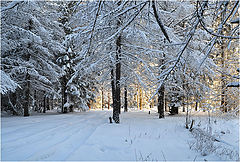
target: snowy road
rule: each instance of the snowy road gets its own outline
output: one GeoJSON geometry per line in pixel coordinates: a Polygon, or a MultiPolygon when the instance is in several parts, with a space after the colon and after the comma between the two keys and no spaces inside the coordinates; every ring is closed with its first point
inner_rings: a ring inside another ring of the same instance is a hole
{"type": "Polygon", "coordinates": [[[135,161],[154,160],[199,160],[210,159],[219,160],[216,156],[202,156],[198,153],[189,149],[188,140],[192,138],[188,130],[184,129],[184,118],[179,116],[173,117],[167,117],[161,120],[157,119],[157,114],[147,114],[147,112],[136,112],[122,113],[121,118],[121,124],[108,124],[108,117],[111,116],[111,111],[90,111],[86,112],[69,114],[31,116],[26,118],[22,117],[6,117],[2,118],[2,137],[1,146],[2,160],[63,160],[131,160],[135,161]]]}
{"type": "Polygon", "coordinates": [[[110,112],[104,112],[100,113],[94,112],[82,112],[84,113],[68,114],[48,116],[34,116],[27,118],[18,117],[8,118],[2,118],[2,159],[5,160],[64,160],[70,155],[86,141],[88,137],[90,137],[97,127],[106,122],[110,112]]]}

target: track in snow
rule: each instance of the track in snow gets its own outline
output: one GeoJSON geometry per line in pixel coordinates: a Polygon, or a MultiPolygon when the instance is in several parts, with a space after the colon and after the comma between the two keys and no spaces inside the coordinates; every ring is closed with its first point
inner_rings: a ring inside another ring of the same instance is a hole
{"type": "MultiPolygon", "coordinates": [[[[181,161],[208,160],[222,160],[214,155],[203,156],[199,153],[189,149],[188,141],[193,138],[190,132],[184,128],[185,116],[166,116],[165,119],[158,119],[158,114],[154,112],[150,114],[144,111],[138,112],[127,112],[120,115],[121,124],[109,124],[108,117],[112,115],[112,111],[89,111],[87,112],[52,115],[43,115],[26,117],[3,117],[1,135],[2,135],[1,146],[2,160],[13,160],[17,161],[21,160],[40,161],[49,160],[60,161],[79,160],[89,161],[93,160],[104,161],[108,160],[113,161],[119,160],[130,161],[172,161],[176,160],[181,161]]],[[[233,145],[237,136],[235,132],[223,135],[223,139],[229,143],[233,145]]],[[[226,121],[226,123],[219,125],[224,125],[226,130],[235,130],[235,124],[230,121],[226,121]]]]}
{"type": "Polygon", "coordinates": [[[41,116],[33,116],[26,118],[20,117],[6,118],[2,118],[2,160],[63,160],[67,158],[76,148],[80,147],[99,125],[103,124],[108,122],[108,116],[111,116],[110,112],[96,112],[92,111],[90,112],[86,112],[70,114],[53,115],[41,116]]]}

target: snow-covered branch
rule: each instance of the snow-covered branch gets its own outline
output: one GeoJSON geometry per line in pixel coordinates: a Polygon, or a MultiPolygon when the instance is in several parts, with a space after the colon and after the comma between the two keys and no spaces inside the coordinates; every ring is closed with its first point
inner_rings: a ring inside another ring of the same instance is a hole
{"type": "Polygon", "coordinates": [[[11,92],[15,92],[15,90],[19,87],[20,87],[17,83],[10,78],[5,72],[1,70],[0,72],[1,74],[1,94],[3,94],[3,95],[9,92],[9,91],[11,92]]]}
{"type": "Polygon", "coordinates": [[[157,12],[157,10],[155,4],[155,0],[152,0],[152,6],[154,13],[154,15],[161,30],[168,41],[171,42],[167,33],[161,20],[157,12]]]}
{"type": "Polygon", "coordinates": [[[24,1],[15,0],[11,2],[8,6],[4,7],[1,8],[1,12],[3,12],[7,10],[11,9],[23,2],[24,1]]]}

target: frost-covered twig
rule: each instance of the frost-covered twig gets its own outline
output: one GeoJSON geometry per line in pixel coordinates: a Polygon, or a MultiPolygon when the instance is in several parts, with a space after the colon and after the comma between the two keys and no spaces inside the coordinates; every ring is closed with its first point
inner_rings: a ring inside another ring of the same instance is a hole
{"type": "Polygon", "coordinates": [[[223,38],[232,39],[239,39],[240,38],[238,35],[237,37],[231,36],[227,36],[215,33],[212,31],[211,31],[208,29],[207,28],[204,24],[201,18],[200,19],[200,23],[201,25],[205,30],[206,31],[210,34],[214,36],[223,38]]]}
{"type": "Polygon", "coordinates": [[[232,14],[233,14],[236,8],[237,11],[237,8],[239,1],[237,1],[229,14],[226,18],[222,23],[223,24],[220,24],[218,29],[219,29],[217,33],[215,33],[212,31],[211,31],[208,29],[207,28],[204,24],[202,15],[200,15],[197,11],[197,16],[199,19],[201,25],[204,29],[206,31],[210,34],[215,36],[218,37],[230,39],[239,39],[239,36],[236,37],[230,36],[221,35],[220,33],[224,24],[225,24],[232,14]]]}
{"type": "Polygon", "coordinates": [[[159,26],[164,35],[169,42],[171,42],[166,31],[162,22],[157,12],[155,4],[155,0],[152,0],[152,6],[154,13],[154,15],[159,26]]]}
{"type": "MultiPolygon", "coordinates": [[[[192,38],[195,33],[195,31],[198,26],[200,21],[198,20],[200,19],[196,19],[196,20],[193,26],[192,27],[192,28],[188,34],[188,36],[184,44],[184,45],[178,53],[176,61],[172,67],[165,76],[162,80],[157,88],[157,89],[153,95],[149,100],[150,101],[158,92],[158,91],[162,86],[168,77],[175,68],[180,61],[181,58],[183,54],[186,49],[192,38]]],[[[207,2],[204,2],[203,7],[202,11],[201,9],[201,14],[203,14],[204,10],[207,5],[207,2]]]]}
{"type": "Polygon", "coordinates": [[[12,1],[8,6],[4,7],[2,7],[1,12],[4,12],[5,11],[13,8],[19,4],[23,2],[24,1],[14,0],[16,1],[12,1]]]}
{"type": "MultiPolygon", "coordinates": [[[[226,17],[223,21],[218,27],[217,35],[219,35],[223,28],[223,25],[226,24],[227,21],[233,13],[235,9],[238,5],[239,1],[236,1],[236,2],[231,11],[226,17]]],[[[211,45],[208,49],[208,50],[205,55],[204,59],[202,60],[198,69],[200,69],[202,65],[209,55],[212,49],[216,42],[217,38],[217,37],[216,35],[213,39],[212,37],[211,44],[211,45]]]]}
{"type": "Polygon", "coordinates": [[[88,45],[88,49],[86,54],[90,54],[89,53],[90,50],[93,37],[93,35],[96,23],[97,19],[99,15],[99,13],[101,6],[102,0],[100,0],[98,6],[98,8],[95,18],[92,29],[90,36],[90,41],[88,45]]]}
{"type": "Polygon", "coordinates": [[[228,143],[220,139],[219,139],[207,132],[206,132],[199,128],[195,128],[192,130],[192,134],[195,139],[196,140],[192,141],[189,143],[190,149],[193,149],[198,151],[201,152],[202,155],[205,156],[208,154],[213,153],[218,155],[228,160],[238,160],[239,153],[237,151],[235,147],[228,143]]]}
{"type": "Polygon", "coordinates": [[[192,38],[199,23],[199,20],[197,20],[194,25],[192,29],[189,34],[184,46],[183,46],[178,54],[177,58],[174,64],[170,70],[168,72],[160,83],[156,91],[153,96],[148,100],[150,100],[157,94],[159,89],[161,88],[165,81],[177,65],[179,62],[184,52],[192,38]]]}
{"type": "Polygon", "coordinates": [[[125,23],[123,27],[119,28],[120,29],[111,36],[105,40],[103,41],[106,42],[107,42],[113,39],[114,38],[120,33],[128,26],[133,22],[133,21],[139,14],[145,6],[146,5],[148,1],[146,2],[145,2],[143,6],[138,10],[134,16],[131,16],[131,17],[127,23],[125,23]]]}

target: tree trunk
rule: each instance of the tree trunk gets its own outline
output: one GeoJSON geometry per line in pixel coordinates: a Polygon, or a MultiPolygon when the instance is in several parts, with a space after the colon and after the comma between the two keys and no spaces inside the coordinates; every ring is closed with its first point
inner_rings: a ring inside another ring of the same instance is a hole
{"type": "MultiPolygon", "coordinates": [[[[12,98],[13,97],[12,103],[13,103],[14,108],[17,108],[15,106],[17,102],[17,90],[14,94],[13,92],[12,98]]],[[[13,113],[13,115],[18,115],[18,112],[14,110],[13,113]]]]}
{"type": "Polygon", "coordinates": [[[178,108],[175,103],[171,103],[171,104],[170,108],[171,106],[170,113],[172,115],[178,114],[178,108]]]}
{"type": "Polygon", "coordinates": [[[89,103],[91,102],[87,103],[89,110],[91,110],[91,103],[89,103]]]}
{"type": "Polygon", "coordinates": [[[108,111],[110,108],[110,93],[108,91],[108,111]]]}
{"type": "Polygon", "coordinates": [[[50,110],[50,99],[51,98],[47,97],[47,103],[46,107],[47,105],[47,110],[50,110]]]}
{"type": "MultiPolygon", "coordinates": [[[[226,99],[226,86],[225,77],[226,77],[224,73],[225,72],[222,72],[221,77],[221,107],[223,112],[227,112],[226,99]]],[[[221,42],[221,67],[224,71],[226,69],[224,69],[225,67],[225,53],[224,49],[225,49],[224,39],[222,38],[220,38],[221,42]]],[[[225,9],[222,13],[221,17],[221,21],[224,21],[225,17],[226,10],[225,9]]],[[[220,34],[224,34],[222,29],[220,33],[220,34]]]]}
{"type": "Polygon", "coordinates": [[[104,91],[102,89],[102,110],[104,110],[104,91]]]}
{"type": "Polygon", "coordinates": [[[139,106],[141,111],[143,108],[143,106],[142,101],[143,103],[142,94],[142,89],[140,88],[139,101],[139,106]]]}
{"type": "MultiPolygon", "coordinates": [[[[164,118],[164,93],[165,89],[163,84],[159,89],[158,92],[158,108],[159,118],[164,118]]],[[[162,57],[159,61],[159,66],[162,66],[164,63],[165,54],[164,53],[162,57]]],[[[165,68],[165,66],[164,66],[160,69],[159,73],[161,74],[162,70],[166,69],[165,68]]],[[[157,13],[155,13],[157,11],[154,12],[155,14],[156,19],[157,18],[156,15],[157,17],[157,13]]],[[[153,6],[152,5],[153,9],[155,6],[156,5],[152,4],[153,6]]],[[[156,10],[156,8],[154,9],[156,10]]],[[[153,2],[154,4],[154,1],[153,2]]]]}
{"type": "Polygon", "coordinates": [[[113,118],[116,123],[120,123],[119,116],[121,109],[121,93],[120,95],[121,91],[120,83],[121,75],[121,65],[120,61],[121,53],[121,36],[118,36],[116,43],[117,48],[116,59],[116,92],[115,90],[116,96],[115,95],[116,99],[116,106],[113,111],[113,118]]]}
{"type": "MultiPolygon", "coordinates": [[[[30,100],[29,102],[30,98],[30,76],[28,72],[28,71],[27,69],[26,79],[27,83],[26,84],[25,99],[24,104],[25,102],[24,107],[24,117],[29,116],[29,104],[30,100]]],[[[30,58],[30,55],[29,56],[30,58]]]]}
{"type": "MultiPolygon", "coordinates": [[[[225,88],[226,86],[224,77],[225,77],[223,73],[221,75],[221,107],[223,112],[228,112],[226,111],[225,100],[225,88]]],[[[225,60],[223,59],[225,59],[224,56],[225,58],[224,51],[224,46],[225,45],[221,44],[221,61],[222,69],[224,69],[225,60]]],[[[223,44],[223,39],[222,42],[223,44]]]]}
{"type": "Polygon", "coordinates": [[[186,121],[185,126],[187,130],[189,128],[188,123],[189,125],[189,109],[187,104],[186,118],[186,121]]]}
{"type": "Polygon", "coordinates": [[[113,110],[116,106],[116,102],[115,91],[116,86],[115,85],[115,81],[114,70],[112,67],[111,74],[111,80],[112,94],[112,98],[113,104],[112,103],[113,106],[113,110]]]}
{"type": "Polygon", "coordinates": [[[44,94],[43,105],[43,113],[46,113],[46,94],[44,94]]]}
{"type": "Polygon", "coordinates": [[[51,105],[52,109],[51,107],[52,111],[54,108],[54,95],[52,95],[52,107],[51,105]]]}
{"type": "MultiPolygon", "coordinates": [[[[121,61],[120,63],[121,57],[121,34],[117,37],[116,42],[116,73],[114,74],[116,74],[115,78],[116,76],[115,95],[116,99],[115,100],[115,106],[113,110],[113,119],[115,122],[116,123],[120,123],[119,115],[121,112],[121,87],[120,83],[121,75],[121,61]]],[[[121,24],[121,19],[122,18],[118,17],[117,24],[116,24],[118,29],[119,28],[121,24]]],[[[118,4],[119,7],[121,5],[121,1],[119,1],[118,4]]]]}
{"type": "Polygon", "coordinates": [[[34,108],[34,111],[37,111],[37,93],[35,89],[34,94],[34,106],[33,104],[34,108]]]}
{"type": "Polygon", "coordinates": [[[125,87],[124,90],[124,102],[125,100],[124,105],[124,112],[127,112],[128,111],[128,107],[126,106],[128,106],[127,95],[127,87],[125,87]]]}
{"type": "Polygon", "coordinates": [[[66,108],[65,110],[64,105],[67,101],[67,95],[66,90],[67,86],[66,88],[67,81],[66,76],[63,76],[62,79],[62,108],[61,112],[64,113],[66,113],[66,108]]]}
{"type": "Polygon", "coordinates": [[[159,118],[164,118],[164,86],[161,86],[158,92],[158,108],[159,118]]]}
{"type": "Polygon", "coordinates": [[[182,112],[185,112],[185,108],[184,97],[182,101],[184,102],[182,104],[183,108],[182,112]]]}
{"type": "Polygon", "coordinates": [[[139,109],[139,86],[137,86],[137,96],[136,94],[137,100],[137,109],[139,109]]]}
{"type": "Polygon", "coordinates": [[[164,96],[164,100],[165,110],[167,112],[169,112],[169,109],[168,108],[166,96],[164,96]]]}
{"type": "Polygon", "coordinates": [[[198,109],[198,102],[196,102],[195,109],[196,112],[198,109]]]}

